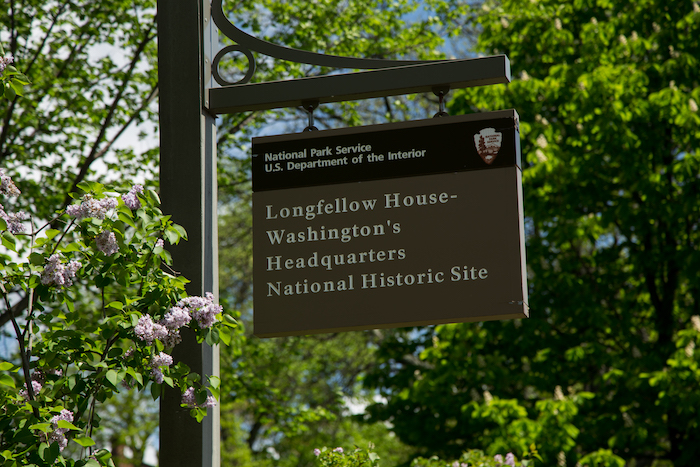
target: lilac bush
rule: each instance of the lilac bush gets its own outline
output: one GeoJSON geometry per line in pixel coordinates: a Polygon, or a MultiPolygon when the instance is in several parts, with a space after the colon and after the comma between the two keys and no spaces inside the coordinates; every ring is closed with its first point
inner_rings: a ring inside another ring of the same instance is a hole
{"type": "Polygon", "coordinates": [[[165,385],[181,390],[182,408],[201,421],[218,396],[218,378],[212,377],[207,382],[180,362],[174,362],[170,354],[180,341],[180,332],[193,332],[199,341],[213,344],[230,342],[235,321],[216,303],[212,294],[201,297],[186,296],[186,279],[174,272],[166,244],[177,244],[186,233],[160,212],[157,194],[137,185],[122,197],[97,183],[81,182],[75,202],[42,225],[38,225],[28,216],[12,215],[6,197],[22,196],[11,177],[0,169],[0,201],[5,203],[0,212],[0,292],[2,296],[0,314],[9,317],[19,350],[17,360],[0,361],[0,427],[0,463],[3,467],[26,465],[75,467],[89,465],[111,465],[111,454],[93,441],[93,435],[101,426],[95,407],[121,391],[144,391],[157,400],[165,385]],[[82,452],[80,460],[63,456],[69,452],[82,452]],[[80,296],[93,298],[78,302],[80,296]],[[12,224],[20,221],[22,229],[12,224]]]}

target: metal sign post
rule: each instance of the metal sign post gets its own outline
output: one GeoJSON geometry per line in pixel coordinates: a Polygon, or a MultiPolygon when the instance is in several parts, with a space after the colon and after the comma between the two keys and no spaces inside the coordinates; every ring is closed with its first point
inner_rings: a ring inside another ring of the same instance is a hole
{"type": "MultiPolygon", "coordinates": [[[[218,271],[216,195],[216,134],[215,117],[206,111],[206,90],[210,73],[206,64],[211,62],[211,53],[216,44],[216,32],[210,19],[207,1],[197,0],[158,0],[158,32],[160,127],[160,189],[163,211],[185,228],[188,234],[188,240],[170,248],[175,268],[191,281],[187,286],[188,294],[202,296],[207,292],[212,292],[218,300],[218,271]]],[[[219,465],[219,408],[211,409],[201,424],[189,415],[189,409],[181,407],[181,393],[165,385],[161,400],[159,466],[215,467],[219,465]]],[[[182,333],[183,341],[175,347],[173,354],[175,360],[187,364],[191,370],[205,377],[218,374],[218,349],[196,342],[193,334],[182,333]]]]}
{"type": "MultiPolygon", "coordinates": [[[[323,103],[433,91],[442,98],[449,89],[510,82],[509,59],[504,55],[466,60],[425,61],[396,61],[332,56],[280,46],[250,36],[230,23],[223,10],[222,0],[205,0],[158,0],[158,39],[161,160],[160,165],[160,187],[164,212],[187,229],[189,240],[171,249],[176,269],[189,279],[188,292],[194,296],[210,292],[218,295],[216,188],[216,114],[296,106],[312,109],[323,103]],[[365,71],[269,83],[250,83],[255,71],[254,52],[282,60],[334,68],[365,71]],[[227,82],[219,72],[219,62],[227,53],[240,53],[246,56],[249,66],[243,79],[236,83],[227,82]],[[236,43],[217,52],[217,29],[236,43]],[[213,79],[222,87],[213,87],[213,79]]],[[[219,409],[212,409],[201,425],[190,417],[188,410],[180,407],[180,393],[167,387],[161,402],[160,427],[160,466],[219,467],[219,409]]],[[[218,349],[197,344],[193,336],[183,335],[183,342],[176,347],[173,357],[204,377],[218,374],[218,349]]]]}

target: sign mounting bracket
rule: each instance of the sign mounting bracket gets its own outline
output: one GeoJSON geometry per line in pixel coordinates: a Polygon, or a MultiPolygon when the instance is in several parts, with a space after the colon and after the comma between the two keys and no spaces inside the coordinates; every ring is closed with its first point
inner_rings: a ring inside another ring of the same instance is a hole
{"type": "Polygon", "coordinates": [[[213,0],[211,12],[216,25],[223,34],[236,43],[221,50],[212,61],[212,75],[220,86],[209,88],[209,111],[215,114],[224,114],[250,111],[302,106],[304,101],[316,100],[320,103],[328,103],[427,92],[433,91],[436,87],[454,89],[485,85],[507,83],[511,81],[510,63],[507,56],[499,55],[467,59],[424,61],[369,59],[322,54],[278,45],[259,39],[244,32],[230,22],[223,11],[222,0],[213,0]],[[256,67],[253,51],[277,59],[339,69],[366,70],[361,71],[270,82],[250,83],[256,67]],[[242,80],[233,83],[225,80],[219,70],[221,59],[229,53],[241,53],[248,59],[248,68],[242,80]]]}

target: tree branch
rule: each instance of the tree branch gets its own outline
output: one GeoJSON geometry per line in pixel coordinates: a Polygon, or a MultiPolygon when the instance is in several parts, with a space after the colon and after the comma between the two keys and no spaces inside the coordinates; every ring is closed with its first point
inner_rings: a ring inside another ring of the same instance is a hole
{"type": "MultiPolygon", "coordinates": [[[[70,193],[74,192],[79,184],[85,177],[91,164],[99,157],[105,154],[114,140],[113,140],[101,150],[98,150],[100,143],[104,138],[129,82],[131,76],[138,63],[140,58],[148,43],[157,36],[151,33],[156,26],[156,20],[155,18],[144,38],[138,46],[131,61],[127,72],[124,78],[117,94],[114,98],[93,145],[90,153],[80,166],[79,174],[75,177],[71,188],[66,194],[62,206],[67,206],[71,201],[70,193]]],[[[157,87],[151,91],[149,99],[154,98],[157,87]]],[[[139,109],[137,113],[141,111],[150,101],[148,99],[139,109]]],[[[133,121],[133,117],[129,122],[133,121]]]]}

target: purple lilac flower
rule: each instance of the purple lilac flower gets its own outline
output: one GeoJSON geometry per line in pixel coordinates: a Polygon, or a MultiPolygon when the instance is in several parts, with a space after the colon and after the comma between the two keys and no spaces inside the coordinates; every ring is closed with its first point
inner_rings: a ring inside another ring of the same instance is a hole
{"type": "Polygon", "coordinates": [[[504,460],[502,455],[500,454],[498,454],[494,456],[494,459],[497,463],[502,464],[503,464],[504,460]]]}
{"type": "Polygon", "coordinates": [[[49,258],[41,277],[42,284],[47,285],[53,285],[67,287],[71,286],[78,270],[83,266],[79,261],[71,261],[65,265],[61,261],[62,258],[60,254],[54,254],[49,258]]]}
{"type": "MultiPolygon", "coordinates": [[[[42,385],[39,381],[33,380],[31,381],[33,393],[36,396],[41,390],[43,386],[42,385]]],[[[25,382],[24,387],[24,388],[19,391],[20,396],[25,400],[29,400],[29,395],[26,383],[25,382]]]]}
{"type": "Polygon", "coordinates": [[[116,198],[107,198],[100,200],[95,199],[90,195],[86,195],[80,205],[71,205],[66,208],[66,212],[69,216],[74,217],[78,222],[86,218],[96,218],[102,220],[106,217],[107,211],[116,207],[118,203],[116,198]]]}
{"type": "Polygon", "coordinates": [[[197,321],[202,328],[210,328],[216,320],[216,315],[222,312],[223,308],[221,306],[214,303],[214,297],[212,293],[207,292],[205,297],[188,297],[179,301],[176,306],[182,308],[191,313],[191,314],[197,321]]]}
{"type": "Polygon", "coordinates": [[[506,456],[505,461],[505,465],[511,466],[514,467],[515,465],[515,458],[512,452],[509,452],[506,456]]]}
{"type": "Polygon", "coordinates": [[[176,306],[171,308],[169,312],[164,317],[160,322],[160,324],[166,327],[168,331],[168,335],[165,339],[161,339],[165,346],[169,348],[173,347],[181,341],[179,329],[189,324],[192,318],[189,312],[181,307],[176,306]]]}
{"type": "Polygon", "coordinates": [[[137,325],[135,326],[134,330],[137,336],[140,340],[145,342],[149,345],[153,343],[156,339],[163,340],[168,334],[168,330],[161,324],[154,323],[149,315],[143,315],[139,320],[137,325]]]}
{"type": "Polygon", "coordinates": [[[161,247],[161,248],[164,247],[164,243],[163,239],[160,238],[156,241],[155,246],[156,248],[161,247]]]}
{"type": "MultiPolygon", "coordinates": [[[[3,169],[0,169],[0,193],[9,196],[16,196],[21,193],[12,180],[11,177],[5,174],[3,169]]],[[[2,59],[0,56],[0,63],[2,63],[2,59]]]]}
{"type": "Polygon", "coordinates": [[[335,447],[337,448],[333,449],[333,452],[342,453],[343,453],[343,448],[341,447],[335,447]]]}
{"type": "Polygon", "coordinates": [[[313,450],[313,452],[315,456],[319,456],[321,454],[321,450],[317,448],[313,450]]]}
{"type": "Polygon", "coordinates": [[[171,356],[161,351],[157,356],[153,357],[151,361],[151,366],[152,368],[151,375],[155,380],[157,384],[163,384],[164,376],[162,372],[161,367],[168,367],[173,364],[173,360],[171,356]]]}
{"type": "Polygon", "coordinates": [[[136,184],[132,188],[128,193],[122,195],[122,199],[127,207],[132,210],[136,210],[140,208],[141,204],[138,198],[137,194],[143,193],[143,186],[136,184]]]}
{"type": "Polygon", "coordinates": [[[48,439],[48,443],[57,442],[61,451],[67,446],[67,440],[64,434],[69,430],[67,429],[58,427],[58,420],[64,420],[68,422],[73,422],[73,412],[63,409],[59,415],[52,417],[51,422],[54,428],[53,432],[49,434],[48,439]]]}
{"type": "Polygon", "coordinates": [[[153,368],[151,371],[151,376],[155,382],[156,383],[161,385],[164,381],[164,375],[161,369],[159,368],[153,368]]]}
{"type": "Polygon", "coordinates": [[[7,225],[7,229],[13,234],[21,233],[25,231],[25,228],[21,221],[25,220],[28,217],[26,213],[22,211],[15,213],[6,213],[2,204],[0,204],[0,217],[5,221],[7,225]]]}
{"type": "Polygon", "coordinates": [[[96,237],[96,241],[97,249],[106,255],[110,256],[115,253],[119,250],[117,243],[116,238],[114,233],[110,231],[103,231],[96,237]]]}
{"type": "Polygon", "coordinates": [[[182,339],[181,338],[180,331],[177,329],[170,329],[166,328],[167,333],[164,337],[160,339],[166,348],[172,348],[176,345],[180,343],[182,339]]]}
{"type": "Polygon", "coordinates": [[[161,323],[170,329],[178,329],[189,324],[192,318],[189,312],[181,307],[176,306],[171,308],[169,312],[165,316],[161,323]]]}
{"type": "Polygon", "coordinates": [[[0,57],[0,74],[2,74],[7,66],[12,63],[14,62],[14,57],[11,55],[9,55],[5,57],[0,57]]]}
{"type": "Polygon", "coordinates": [[[186,406],[190,408],[210,408],[216,406],[216,401],[212,396],[208,396],[206,401],[200,405],[197,404],[193,387],[189,387],[182,396],[181,403],[186,406]]]}
{"type": "Polygon", "coordinates": [[[153,357],[151,363],[151,367],[163,367],[161,366],[169,367],[173,362],[172,356],[164,352],[160,352],[159,355],[153,357]]]}

